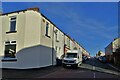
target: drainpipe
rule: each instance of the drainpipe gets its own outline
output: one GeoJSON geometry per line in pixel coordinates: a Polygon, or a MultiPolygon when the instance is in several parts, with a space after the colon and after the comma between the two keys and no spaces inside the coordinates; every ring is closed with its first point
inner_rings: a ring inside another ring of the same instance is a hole
{"type": "Polygon", "coordinates": [[[64,56],[65,54],[65,33],[64,35],[64,56]]]}
{"type": "Polygon", "coordinates": [[[54,63],[54,27],[53,25],[53,29],[52,40],[52,67],[54,63]]]}

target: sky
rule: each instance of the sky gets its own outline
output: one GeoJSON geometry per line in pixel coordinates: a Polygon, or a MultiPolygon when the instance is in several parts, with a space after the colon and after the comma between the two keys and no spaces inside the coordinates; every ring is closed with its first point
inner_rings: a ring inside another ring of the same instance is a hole
{"type": "Polygon", "coordinates": [[[91,56],[95,56],[96,53],[100,50],[105,51],[105,47],[112,41],[115,39],[114,38],[118,37],[118,3],[112,2],[35,2],[37,3],[31,2],[18,2],[18,3],[13,2],[7,3],[9,2],[4,2],[3,4],[2,2],[3,9],[3,13],[12,12],[12,11],[21,10],[28,8],[34,7],[38,7],[40,8],[40,12],[44,14],[48,18],[64,32],[69,35],[85,48],[91,55],[91,56]]]}

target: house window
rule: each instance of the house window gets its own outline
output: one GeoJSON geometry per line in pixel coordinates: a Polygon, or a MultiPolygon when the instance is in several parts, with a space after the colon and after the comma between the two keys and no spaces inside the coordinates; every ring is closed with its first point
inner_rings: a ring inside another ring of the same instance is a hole
{"type": "Polygon", "coordinates": [[[8,42],[9,41],[5,42],[5,53],[4,51],[5,55],[4,58],[15,58],[16,50],[16,41],[10,41],[8,42]]]}
{"type": "Polygon", "coordinates": [[[10,20],[10,32],[16,31],[16,17],[11,17],[10,20]]]}
{"type": "Polygon", "coordinates": [[[45,35],[50,38],[50,29],[49,24],[50,23],[46,22],[46,34],[45,35]]]}
{"type": "Polygon", "coordinates": [[[56,35],[56,41],[59,42],[59,32],[57,30],[56,35]]]}
{"type": "Polygon", "coordinates": [[[57,46],[55,48],[57,54],[57,52],[58,47],[57,46]]]}
{"type": "Polygon", "coordinates": [[[70,49],[70,40],[69,38],[68,45],[70,49]]]}
{"type": "Polygon", "coordinates": [[[59,47],[59,52],[61,55],[61,47],[59,47]]]}

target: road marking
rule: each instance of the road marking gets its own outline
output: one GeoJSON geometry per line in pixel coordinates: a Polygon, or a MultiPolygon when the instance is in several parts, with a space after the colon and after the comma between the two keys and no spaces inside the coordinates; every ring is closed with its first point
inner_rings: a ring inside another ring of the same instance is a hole
{"type": "Polygon", "coordinates": [[[95,79],[95,73],[93,74],[94,76],[95,79]]]}
{"type": "Polygon", "coordinates": [[[93,66],[93,70],[95,70],[95,66],[93,66]]]}

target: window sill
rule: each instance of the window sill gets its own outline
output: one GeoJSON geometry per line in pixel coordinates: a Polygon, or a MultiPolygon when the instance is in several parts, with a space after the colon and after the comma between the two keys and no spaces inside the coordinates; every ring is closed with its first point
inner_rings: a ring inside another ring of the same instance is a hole
{"type": "Polygon", "coordinates": [[[16,33],[18,31],[8,31],[10,32],[6,32],[6,34],[11,33],[16,33]]]}
{"type": "Polygon", "coordinates": [[[5,62],[8,61],[17,61],[17,59],[15,58],[4,58],[0,61],[4,62],[5,60],[5,62]]]}
{"type": "Polygon", "coordinates": [[[56,42],[59,42],[59,40],[56,40],[56,42]]]}
{"type": "Polygon", "coordinates": [[[50,36],[46,35],[44,36],[48,36],[46,37],[51,38],[50,36]]]}

